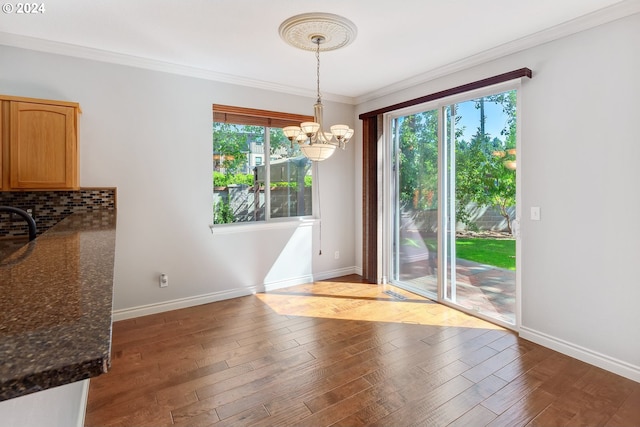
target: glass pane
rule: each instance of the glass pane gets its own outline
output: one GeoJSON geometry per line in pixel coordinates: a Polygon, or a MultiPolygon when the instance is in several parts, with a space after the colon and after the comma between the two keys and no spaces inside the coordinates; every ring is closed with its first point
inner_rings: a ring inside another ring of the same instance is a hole
{"type": "MultiPolygon", "coordinates": [[[[270,128],[270,139],[270,214],[271,218],[276,218],[312,215],[312,188],[311,161],[302,155],[297,143],[291,144],[280,128],[270,128]]],[[[264,182],[264,167],[258,167],[258,181],[264,182]]]]}
{"type": "Polygon", "coordinates": [[[265,128],[258,126],[239,125],[214,122],[213,127],[213,158],[214,166],[213,176],[214,198],[214,224],[245,222],[264,220],[264,188],[256,179],[258,167],[264,161],[265,133],[265,128]]]}
{"type": "Polygon", "coordinates": [[[515,240],[512,234],[512,223],[515,217],[516,177],[516,91],[511,91],[459,103],[447,108],[447,117],[456,124],[454,134],[448,133],[446,141],[450,156],[448,166],[449,184],[445,192],[450,197],[452,209],[447,216],[448,243],[447,260],[448,264],[444,296],[448,300],[466,308],[508,323],[515,324],[515,240]]]}
{"type": "Polygon", "coordinates": [[[433,110],[394,119],[392,125],[393,145],[396,150],[394,158],[396,172],[394,186],[395,195],[392,279],[405,285],[433,296],[437,295],[437,260],[438,244],[437,240],[438,208],[438,110],[433,110]]]}

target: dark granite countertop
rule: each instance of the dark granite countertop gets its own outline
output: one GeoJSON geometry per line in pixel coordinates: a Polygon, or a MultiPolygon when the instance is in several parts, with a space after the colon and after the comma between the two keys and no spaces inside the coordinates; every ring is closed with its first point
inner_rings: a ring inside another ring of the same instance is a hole
{"type": "Polygon", "coordinates": [[[110,367],[113,279],[115,244],[116,212],[111,209],[71,215],[0,262],[0,401],[5,400],[99,375],[110,367]]]}
{"type": "Polygon", "coordinates": [[[0,238],[0,261],[7,257],[17,250],[19,249],[27,243],[28,243],[28,236],[22,236],[24,237],[12,238],[0,238]]]}

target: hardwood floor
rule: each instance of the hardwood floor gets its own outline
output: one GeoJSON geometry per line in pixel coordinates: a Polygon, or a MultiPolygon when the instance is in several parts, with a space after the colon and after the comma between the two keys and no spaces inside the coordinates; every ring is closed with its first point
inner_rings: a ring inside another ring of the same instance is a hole
{"type": "Polygon", "coordinates": [[[569,425],[640,426],[640,384],[516,337],[514,333],[396,288],[361,283],[358,275],[341,278],[113,323],[113,365],[110,373],[91,379],[85,426],[390,426],[482,426],[558,426],[569,425]]]}

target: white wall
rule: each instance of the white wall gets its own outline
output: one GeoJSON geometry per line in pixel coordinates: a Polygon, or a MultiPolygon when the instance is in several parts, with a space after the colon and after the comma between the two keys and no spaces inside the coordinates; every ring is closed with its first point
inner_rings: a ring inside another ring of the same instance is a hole
{"type": "MultiPolygon", "coordinates": [[[[522,295],[521,335],[589,362],[640,381],[640,280],[637,272],[640,259],[640,166],[640,130],[637,123],[640,112],[640,79],[636,76],[640,65],[640,15],[636,15],[533,48],[360,105],[356,109],[357,114],[523,67],[532,68],[533,78],[522,83],[521,146],[518,153],[518,172],[522,178],[522,295]],[[532,206],[541,206],[541,221],[530,221],[527,214],[532,206]]],[[[356,217],[356,228],[360,228],[360,217],[356,217]]]]}
{"type": "MultiPolygon", "coordinates": [[[[332,158],[320,164],[323,256],[319,255],[319,225],[271,229],[245,228],[245,232],[212,235],[208,226],[212,220],[212,104],[216,103],[302,114],[312,114],[314,99],[287,95],[154,71],[9,47],[0,46],[0,94],[74,101],[80,102],[83,113],[80,120],[80,184],[85,187],[98,186],[117,187],[118,218],[115,277],[114,306],[121,318],[206,301],[246,294],[263,288],[265,284],[280,286],[355,272],[354,221],[353,147],[336,153],[332,158]],[[170,287],[159,289],[157,276],[162,272],[169,275],[170,287]],[[136,312],[131,309],[161,303],[136,312]],[[340,259],[334,260],[334,251],[340,251],[340,259]]],[[[345,122],[353,126],[353,106],[325,101],[326,123],[345,122]]]]}
{"type": "Polygon", "coordinates": [[[1,425],[9,427],[80,427],[84,426],[85,411],[90,379],[86,379],[0,402],[0,413],[1,425]]]}

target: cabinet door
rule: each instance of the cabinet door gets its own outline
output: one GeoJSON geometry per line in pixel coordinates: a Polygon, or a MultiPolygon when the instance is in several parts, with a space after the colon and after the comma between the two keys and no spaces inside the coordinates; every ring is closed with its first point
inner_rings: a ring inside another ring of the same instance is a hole
{"type": "Polygon", "coordinates": [[[10,186],[17,189],[30,188],[77,188],[76,117],[76,110],[72,107],[23,102],[11,102],[10,135],[10,186]]]}

